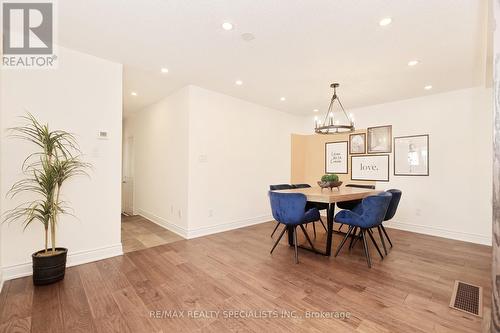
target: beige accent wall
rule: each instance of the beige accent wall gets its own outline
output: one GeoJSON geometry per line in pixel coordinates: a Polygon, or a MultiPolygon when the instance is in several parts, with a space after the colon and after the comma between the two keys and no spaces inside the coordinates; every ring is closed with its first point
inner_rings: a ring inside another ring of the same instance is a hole
{"type": "MultiPolygon", "coordinates": [[[[292,134],[291,142],[292,144],[291,160],[292,158],[291,169],[291,184],[306,183],[317,186],[317,182],[325,172],[325,144],[329,142],[334,142],[349,141],[349,135],[356,133],[366,133],[366,129],[361,129],[353,132],[328,135],[318,135],[320,134],[304,135],[292,134]]],[[[363,184],[375,184],[375,182],[363,181],[351,181],[351,167],[350,154],[348,154],[348,174],[338,174],[340,180],[346,184],[350,183],[363,184]]]]}

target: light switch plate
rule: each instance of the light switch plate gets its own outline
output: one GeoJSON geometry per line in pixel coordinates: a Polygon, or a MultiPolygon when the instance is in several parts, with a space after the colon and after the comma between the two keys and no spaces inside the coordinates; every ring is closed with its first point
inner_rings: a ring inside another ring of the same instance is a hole
{"type": "Polygon", "coordinates": [[[109,139],[109,135],[108,131],[103,130],[99,130],[101,131],[98,131],[98,139],[104,140],[108,140],[109,139]]]}

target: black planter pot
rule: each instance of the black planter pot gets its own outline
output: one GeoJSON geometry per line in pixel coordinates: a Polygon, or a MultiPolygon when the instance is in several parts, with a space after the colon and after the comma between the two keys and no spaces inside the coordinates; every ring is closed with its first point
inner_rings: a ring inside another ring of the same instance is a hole
{"type": "Polygon", "coordinates": [[[62,252],[52,256],[37,256],[37,254],[45,252],[43,250],[39,251],[33,254],[32,253],[33,271],[33,281],[34,285],[44,285],[54,283],[63,279],[64,279],[66,265],[67,251],[69,251],[65,248],[57,248],[55,249],[62,252]]]}

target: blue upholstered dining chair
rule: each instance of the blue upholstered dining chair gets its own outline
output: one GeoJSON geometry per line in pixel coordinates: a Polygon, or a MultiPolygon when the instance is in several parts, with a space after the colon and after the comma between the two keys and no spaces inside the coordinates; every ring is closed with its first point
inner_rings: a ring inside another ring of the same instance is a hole
{"type": "MultiPolygon", "coordinates": [[[[274,185],[271,185],[269,186],[271,191],[278,190],[284,190],[291,189],[295,188],[291,185],[289,184],[278,184],[274,185]]],[[[280,224],[281,223],[277,222],[275,227],[272,232],[271,237],[272,238],[278,228],[280,224]]]]}
{"type": "Polygon", "coordinates": [[[319,220],[320,216],[319,212],[316,208],[312,208],[306,211],[305,208],[307,200],[305,195],[300,193],[284,193],[269,191],[269,194],[273,217],[279,223],[285,225],[279,237],[272,248],[270,252],[272,254],[275,248],[283,236],[286,230],[292,230],[295,250],[295,263],[298,263],[297,226],[301,228],[310,246],[315,252],[315,249],[303,225],[309,223],[314,222],[319,220]]]}
{"type": "MultiPolygon", "coordinates": [[[[306,204],[306,211],[312,208],[317,208],[319,211],[328,209],[328,204],[324,203],[308,202],[306,204]]],[[[305,184],[292,184],[292,187],[296,189],[305,188],[311,188],[311,185],[307,184],[303,183],[305,184]]],[[[327,229],[320,216],[319,221],[323,227],[326,233],[327,229]]],[[[315,222],[312,223],[314,237],[316,237],[316,229],[315,222]]]]}
{"type": "MultiPolygon", "coordinates": [[[[392,197],[385,216],[383,221],[388,221],[392,219],[396,213],[402,195],[402,191],[397,189],[390,189],[385,192],[391,193],[392,197]]],[[[382,223],[377,227],[379,234],[380,238],[386,255],[387,255],[387,250],[384,239],[382,233],[383,232],[389,243],[392,249],[393,245],[382,223]]]]}
{"type": "MultiPolygon", "coordinates": [[[[353,210],[356,206],[360,205],[362,200],[358,200],[354,200],[339,202],[337,203],[337,207],[341,209],[353,210]]],[[[347,187],[360,188],[367,189],[375,189],[375,185],[354,184],[348,184],[344,186],[347,187]]],[[[339,228],[339,232],[340,231],[343,225],[342,223],[339,228]]]]}
{"type": "Polygon", "coordinates": [[[361,237],[363,242],[364,251],[369,268],[371,268],[371,260],[366,237],[368,235],[375,246],[379,254],[383,260],[383,256],[370,230],[371,228],[379,226],[384,221],[392,196],[391,192],[382,192],[382,193],[364,198],[361,203],[361,207],[357,208],[353,211],[349,210],[343,210],[336,214],[335,221],[344,224],[349,225],[349,229],[342,241],[339,245],[335,253],[335,257],[336,257],[355,228],[359,228],[361,237]]]}

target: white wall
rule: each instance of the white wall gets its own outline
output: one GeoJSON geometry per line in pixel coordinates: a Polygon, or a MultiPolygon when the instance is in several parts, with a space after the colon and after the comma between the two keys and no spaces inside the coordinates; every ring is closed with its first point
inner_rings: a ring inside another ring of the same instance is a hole
{"type": "MultiPolygon", "coordinates": [[[[1,90],[1,115],[2,135],[5,135],[5,129],[20,123],[18,117],[28,110],[43,122],[47,122],[52,129],[62,129],[75,133],[88,162],[93,164],[90,179],[84,177],[71,180],[63,190],[63,199],[70,202],[78,219],[68,216],[60,218],[57,245],[69,248],[69,265],[81,263],[115,255],[122,253],[120,235],[120,200],[122,81],[122,65],[64,48],[59,48],[59,68],[52,70],[7,70],[3,72],[3,84],[1,90]],[[99,140],[97,136],[99,130],[109,131],[109,140],[99,140]]],[[[2,225],[2,248],[1,252],[4,278],[11,278],[31,273],[31,254],[43,247],[43,229],[41,225],[33,225],[23,232],[21,224],[2,225]]],[[[1,149],[1,194],[3,198],[11,185],[21,177],[20,168],[24,157],[34,149],[29,143],[3,138],[1,149]]],[[[3,201],[2,211],[13,207],[19,200],[8,199],[3,201]]]]}
{"type": "Polygon", "coordinates": [[[378,182],[377,189],[397,188],[403,190],[403,195],[399,210],[394,220],[386,225],[413,231],[456,239],[491,245],[491,226],[492,214],[491,210],[492,158],[492,90],[479,87],[418,98],[350,110],[355,116],[357,128],[364,128],[380,125],[393,125],[393,136],[402,136],[424,134],[430,134],[430,148],[429,155],[430,177],[405,177],[393,175],[393,160],[391,156],[389,183],[378,182]]]}
{"type": "Polygon", "coordinates": [[[194,86],[188,86],[157,103],[126,118],[123,138],[134,135],[135,149],[135,208],[139,214],[187,238],[189,238],[271,220],[267,192],[269,184],[280,182],[288,183],[290,179],[291,147],[290,138],[291,133],[303,131],[304,117],[298,117],[194,86]]]}
{"type": "MultiPolygon", "coordinates": [[[[266,194],[269,183],[290,182],[290,133],[303,132],[305,119],[194,86],[189,86],[127,119],[125,126],[135,132],[136,166],[136,207],[141,214],[189,238],[270,220],[269,204],[266,194]],[[182,213],[180,219],[178,213],[179,208],[182,213]]],[[[389,124],[393,124],[393,136],[430,134],[430,177],[393,177],[391,157],[391,182],[378,183],[378,188],[399,188],[403,190],[403,198],[398,213],[391,226],[434,235],[491,245],[491,89],[474,88],[350,110],[355,114],[358,128],[389,124]]],[[[308,117],[307,127],[313,126],[308,117]]]]}
{"type": "Polygon", "coordinates": [[[124,128],[124,140],[131,136],[134,138],[134,211],[184,236],[187,229],[188,165],[188,119],[189,89],[186,87],[156,103],[126,118],[124,128]]]}
{"type": "Polygon", "coordinates": [[[242,226],[272,220],[267,192],[270,184],[277,183],[286,183],[290,182],[291,162],[291,133],[301,132],[303,128],[304,118],[282,112],[195,86],[190,86],[189,147],[189,236],[193,237],[242,226]]]}

